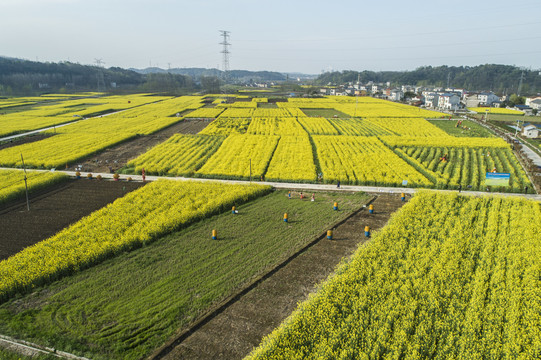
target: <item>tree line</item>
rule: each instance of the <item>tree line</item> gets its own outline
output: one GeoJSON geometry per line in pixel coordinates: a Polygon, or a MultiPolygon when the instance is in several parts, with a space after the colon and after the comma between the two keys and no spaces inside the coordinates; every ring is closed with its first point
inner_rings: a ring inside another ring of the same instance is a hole
{"type": "Polygon", "coordinates": [[[56,92],[65,93],[87,91],[106,91],[110,93],[118,93],[146,91],[181,95],[188,92],[201,91],[212,93],[219,93],[222,85],[226,83],[251,83],[257,81],[279,81],[285,79],[285,75],[274,72],[262,71],[256,72],[241,70],[232,70],[225,73],[216,69],[210,69],[194,68],[165,70],[157,68],[151,68],[142,70],[132,69],[124,69],[117,67],[106,68],[88,65],[82,65],[68,61],[59,63],[30,61],[19,59],[0,57],[0,96],[29,95],[36,95],[56,92]]]}
{"type": "Polygon", "coordinates": [[[66,93],[86,91],[105,91],[113,93],[134,92],[143,91],[167,93],[182,93],[197,90],[201,87],[193,81],[191,77],[186,75],[166,73],[156,74],[143,74],[117,67],[105,68],[95,66],[83,65],[69,62],[47,63],[0,57],[0,96],[29,95],[36,95],[55,92],[66,93]]]}
{"type": "Polygon", "coordinates": [[[463,88],[472,91],[492,91],[499,94],[506,94],[519,93],[520,86],[520,95],[533,95],[541,92],[541,70],[526,70],[515,66],[487,64],[472,67],[468,66],[440,66],[436,67],[428,66],[420,67],[412,71],[382,71],[378,72],[368,71],[353,71],[331,72],[322,74],[314,81],[318,85],[338,85],[356,81],[360,78],[361,83],[372,81],[376,83],[383,83],[390,82],[392,87],[405,84],[420,86],[429,86],[463,88]],[[522,86],[519,85],[522,76],[522,86]]]}

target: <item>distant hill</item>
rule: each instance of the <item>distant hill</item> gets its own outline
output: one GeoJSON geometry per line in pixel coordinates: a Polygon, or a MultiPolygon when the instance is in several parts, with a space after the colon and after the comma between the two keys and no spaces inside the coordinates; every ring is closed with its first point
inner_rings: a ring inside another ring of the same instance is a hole
{"type": "Polygon", "coordinates": [[[517,92],[522,72],[524,72],[521,95],[534,94],[541,92],[541,79],[540,70],[523,70],[517,67],[506,65],[487,64],[472,67],[468,66],[452,67],[444,66],[434,67],[430,66],[420,67],[412,71],[383,71],[379,72],[365,71],[360,72],[354,71],[332,72],[322,74],[315,80],[315,84],[324,85],[329,83],[336,84],[343,84],[349,82],[356,82],[359,76],[362,83],[373,81],[377,83],[389,82],[393,85],[409,84],[422,86],[427,85],[446,87],[448,79],[451,87],[467,89],[473,91],[489,90],[500,94],[517,92]]]}
{"type": "Polygon", "coordinates": [[[130,88],[137,87],[144,83],[145,79],[139,74],[132,71],[114,67],[108,69],[68,62],[53,63],[45,62],[47,63],[3,57],[0,57],[0,93],[27,94],[33,92],[41,92],[65,90],[68,91],[96,91],[98,83],[98,74],[100,71],[103,75],[103,81],[100,85],[107,88],[111,88],[111,83],[115,83],[119,87],[126,87],[130,88]]]}
{"type": "Polygon", "coordinates": [[[286,75],[292,80],[298,79],[303,80],[313,80],[317,78],[319,76],[317,75],[311,74],[307,74],[295,72],[289,72],[287,73],[283,73],[286,75]]]}
{"type": "MultiPolygon", "coordinates": [[[[224,76],[223,71],[214,68],[210,69],[202,68],[174,68],[167,70],[155,67],[150,67],[143,69],[138,69],[130,68],[130,70],[143,74],[158,73],[166,73],[186,75],[190,76],[197,82],[203,76],[213,76],[223,78],[224,76]]],[[[245,83],[251,82],[282,81],[286,80],[286,75],[278,72],[264,71],[231,70],[227,74],[229,80],[245,83]]]]}
{"type": "MultiPolygon", "coordinates": [[[[49,63],[38,62],[0,56],[0,96],[17,95],[28,95],[49,92],[97,91],[99,78],[101,89],[114,92],[139,91],[165,92],[175,94],[197,90],[206,89],[200,84],[202,78],[224,78],[223,71],[217,69],[195,68],[177,68],[166,70],[156,67],[151,67],[144,69],[124,69],[117,67],[106,68],[69,62],[49,63]]],[[[244,83],[294,80],[298,78],[312,80],[316,85],[341,84],[357,81],[359,74],[362,84],[371,81],[377,83],[389,82],[393,85],[409,84],[422,86],[429,85],[445,87],[448,80],[451,87],[467,89],[471,91],[490,90],[500,94],[511,94],[517,92],[521,76],[523,76],[521,95],[532,95],[541,92],[541,72],[537,70],[523,70],[514,66],[487,64],[473,67],[466,66],[454,67],[443,66],[435,67],[427,66],[411,71],[383,71],[379,72],[367,71],[349,71],[325,73],[318,76],[298,73],[283,73],[268,71],[230,70],[227,75],[227,82],[244,83]]]]}
{"type": "Polygon", "coordinates": [[[53,92],[98,91],[98,79],[100,90],[115,91],[166,91],[173,92],[183,89],[193,89],[193,82],[190,77],[182,75],[168,75],[152,74],[147,75],[117,67],[104,68],[68,62],[53,63],[49,62],[40,62],[4,57],[0,57],[0,96],[13,95],[26,95],[53,92]]]}

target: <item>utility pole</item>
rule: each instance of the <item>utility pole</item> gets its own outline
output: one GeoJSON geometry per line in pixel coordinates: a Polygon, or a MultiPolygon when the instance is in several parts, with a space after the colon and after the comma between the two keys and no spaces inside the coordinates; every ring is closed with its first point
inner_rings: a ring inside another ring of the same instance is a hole
{"type": "Polygon", "coordinates": [[[450,80],[451,74],[449,71],[447,78],[447,87],[449,90],[450,86],[450,80]]]}
{"type": "Polygon", "coordinates": [[[230,52],[228,46],[231,45],[228,41],[228,39],[230,35],[230,31],[222,30],[220,30],[221,35],[224,39],[219,44],[223,45],[223,47],[221,52],[223,55],[223,62],[222,67],[223,65],[224,76],[222,77],[227,80],[229,68],[229,56],[230,52]]]}
{"type": "Polygon", "coordinates": [[[354,117],[357,117],[356,112],[357,114],[358,100],[360,92],[360,73],[358,73],[357,86],[356,102],[355,107],[354,113],[354,117]]]}
{"type": "Polygon", "coordinates": [[[105,90],[105,86],[104,77],[102,69],[102,65],[106,64],[105,63],[101,58],[99,59],[95,59],[96,66],[98,67],[97,82],[97,91],[100,92],[105,90]]]}
{"type": "Polygon", "coordinates": [[[28,190],[27,181],[27,174],[23,157],[22,152],[21,154],[21,158],[24,171],[24,176],[25,188],[26,196],[27,210],[30,211],[29,200],[28,190]]]}

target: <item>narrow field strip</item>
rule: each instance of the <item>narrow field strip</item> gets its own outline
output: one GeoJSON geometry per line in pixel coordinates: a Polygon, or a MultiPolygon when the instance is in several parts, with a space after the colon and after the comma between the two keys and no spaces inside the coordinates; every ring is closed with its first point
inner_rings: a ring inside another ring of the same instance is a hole
{"type": "Polygon", "coordinates": [[[0,170],[0,205],[20,197],[25,193],[25,176],[29,192],[34,192],[47,187],[67,180],[68,176],[62,173],[44,172],[30,172],[26,173],[15,170],[0,170]]]}
{"type": "Polygon", "coordinates": [[[155,182],[129,194],[63,230],[56,235],[35,245],[26,248],[17,254],[0,262],[0,300],[4,301],[17,292],[29,291],[36,286],[51,282],[102,261],[114,255],[143,245],[192,222],[216,213],[233,204],[243,202],[270,191],[270,187],[254,185],[233,185],[210,183],[176,182],[164,180],[155,182]]]}

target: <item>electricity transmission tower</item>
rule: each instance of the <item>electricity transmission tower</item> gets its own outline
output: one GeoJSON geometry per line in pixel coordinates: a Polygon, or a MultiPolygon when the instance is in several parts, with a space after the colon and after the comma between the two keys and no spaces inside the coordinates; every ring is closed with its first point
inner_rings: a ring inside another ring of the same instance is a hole
{"type": "Polygon", "coordinates": [[[521,97],[520,96],[520,95],[522,87],[524,75],[524,69],[521,73],[521,75],[519,84],[517,94],[517,96],[521,97]]]}
{"type": "Polygon", "coordinates": [[[99,59],[95,59],[96,66],[98,67],[97,80],[97,91],[100,92],[105,90],[105,86],[104,77],[102,69],[102,67],[105,63],[101,58],[99,59]]]}
{"type": "Polygon", "coordinates": [[[230,31],[220,30],[221,35],[224,39],[219,44],[223,45],[222,51],[221,52],[223,55],[223,64],[224,79],[227,79],[229,68],[229,56],[230,52],[228,46],[231,45],[228,41],[230,31]]]}

